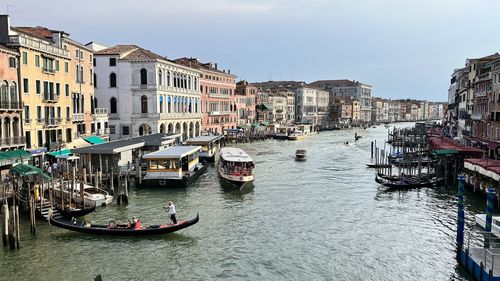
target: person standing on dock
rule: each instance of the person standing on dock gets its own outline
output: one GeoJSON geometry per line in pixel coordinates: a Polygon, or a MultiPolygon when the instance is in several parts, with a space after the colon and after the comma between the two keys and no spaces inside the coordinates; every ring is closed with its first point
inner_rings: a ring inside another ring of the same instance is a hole
{"type": "Polygon", "coordinates": [[[167,209],[168,213],[170,215],[171,221],[172,219],[173,224],[177,224],[176,215],[175,205],[171,202],[173,201],[169,201],[168,204],[168,206],[164,209],[167,209]]]}

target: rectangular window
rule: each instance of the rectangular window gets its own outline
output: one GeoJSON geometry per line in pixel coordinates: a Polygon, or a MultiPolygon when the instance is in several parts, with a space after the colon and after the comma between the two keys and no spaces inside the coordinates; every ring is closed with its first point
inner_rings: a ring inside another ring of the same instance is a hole
{"type": "Polygon", "coordinates": [[[61,107],[57,107],[57,118],[61,118],[61,107]]]}
{"type": "Polygon", "coordinates": [[[42,117],[42,111],[41,106],[37,106],[37,119],[41,119],[42,117]]]}
{"type": "Polygon", "coordinates": [[[40,56],[39,55],[35,55],[35,65],[36,67],[40,67],[40,56]]]}
{"type": "Polygon", "coordinates": [[[25,93],[29,93],[29,80],[27,78],[23,78],[23,92],[25,93]]]}
{"type": "Polygon", "coordinates": [[[116,58],[110,58],[109,61],[109,65],[112,66],[116,66],[116,58]]]}
{"type": "Polygon", "coordinates": [[[79,58],[79,50],[75,50],[75,54],[76,58],[79,58]]]}
{"type": "Polygon", "coordinates": [[[65,73],[69,73],[69,66],[68,62],[65,62],[64,65],[65,73]]]}
{"type": "Polygon", "coordinates": [[[55,60],[55,70],[58,71],[59,71],[59,60],[55,60]]]}
{"type": "Polygon", "coordinates": [[[70,89],[69,88],[69,84],[66,84],[65,87],[65,95],[68,96],[69,96],[70,89]]]}
{"type": "Polygon", "coordinates": [[[36,93],[38,96],[41,92],[41,82],[40,80],[36,80],[36,93]]]}
{"type": "Polygon", "coordinates": [[[52,94],[54,93],[54,84],[55,83],[51,82],[49,84],[49,93],[52,94]]]}
{"type": "Polygon", "coordinates": [[[96,60],[97,59],[93,58],[93,65],[95,68],[96,64],[96,60]]]}
{"type": "Polygon", "coordinates": [[[80,59],[83,60],[84,59],[84,55],[83,51],[80,51],[80,59]]]}
{"type": "Polygon", "coordinates": [[[116,133],[115,126],[116,125],[110,125],[109,128],[110,134],[115,134],[116,133]]]}
{"type": "Polygon", "coordinates": [[[22,60],[24,65],[27,65],[28,63],[28,56],[27,52],[22,52],[22,60]]]}
{"type": "Polygon", "coordinates": [[[129,135],[129,126],[123,126],[122,129],[122,135],[129,135]]]}
{"type": "Polygon", "coordinates": [[[25,122],[28,123],[30,122],[28,120],[30,119],[29,106],[24,106],[24,119],[29,122],[25,122]]]}
{"type": "Polygon", "coordinates": [[[48,94],[49,92],[49,88],[48,84],[50,84],[46,81],[44,81],[43,84],[43,89],[44,87],[43,92],[44,94],[48,94]]]}
{"type": "Polygon", "coordinates": [[[69,122],[70,120],[70,107],[66,107],[66,118],[69,122]]]}
{"type": "Polygon", "coordinates": [[[9,57],[9,67],[14,68],[16,68],[16,58],[14,57],[9,57]]]}
{"type": "Polygon", "coordinates": [[[56,83],[56,95],[58,95],[59,97],[60,93],[60,83],[56,83]]]}

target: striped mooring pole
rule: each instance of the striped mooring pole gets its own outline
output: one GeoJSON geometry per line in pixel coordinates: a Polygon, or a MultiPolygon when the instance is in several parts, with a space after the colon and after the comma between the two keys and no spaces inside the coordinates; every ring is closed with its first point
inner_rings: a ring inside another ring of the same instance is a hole
{"type": "Polygon", "coordinates": [[[457,255],[459,254],[461,249],[463,248],[464,236],[464,203],[464,183],[465,179],[464,176],[459,176],[458,179],[458,195],[457,226],[457,255]]]}
{"type": "Polygon", "coordinates": [[[489,186],[487,190],[487,195],[486,216],[485,229],[486,235],[484,241],[484,248],[489,248],[490,246],[490,241],[492,224],[493,204],[494,199],[495,195],[495,189],[491,186],[489,186]]]}

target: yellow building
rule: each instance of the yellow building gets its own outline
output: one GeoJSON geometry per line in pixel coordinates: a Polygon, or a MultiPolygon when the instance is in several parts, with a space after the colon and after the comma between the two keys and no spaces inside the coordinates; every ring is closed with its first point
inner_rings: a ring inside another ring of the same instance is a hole
{"type": "Polygon", "coordinates": [[[61,148],[62,143],[71,141],[75,127],[70,118],[66,118],[71,111],[71,85],[73,85],[72,72],[76,70],[71,68],[71,58],[68,50],[62,47],[62,38],[68,35],[62,31],[57,31],[39,27],[10,27],[9,17],[3,14],[0,18],[0,39],[10,47],[17,49],[20,55],[19,64],[19,74],[21,94],[21,98],[24,104],[23,121],[24,134],[27,148],[35,148],[46,147],[50,150],[61,148]]]}

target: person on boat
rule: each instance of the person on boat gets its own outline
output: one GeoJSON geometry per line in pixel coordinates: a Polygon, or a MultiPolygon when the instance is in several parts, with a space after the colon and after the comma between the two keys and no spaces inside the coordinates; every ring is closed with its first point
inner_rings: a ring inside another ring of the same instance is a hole
{"type": "Polygon", "coordinates": [[[403,184],[409,184],[409,180],[408,179],[404,173],[402,173],[401,177],[402,175],[402,180],[403,184]]]}
{"type": "Polygon", "coordinates": [[[176,215],[175,205],[171,202],[173,201],[169,201],[168,204],[169,205],[165,208],[168,210],[168,214],[169,214],[171,219],[173,223],[173,224],[177,224],[176,215]]]}
{"type": "Polygon", "coordinates": [[[141,220],[139,219],[135,219],[134,225],[133,229],[138,230],[142,228],[141,220]]]}

